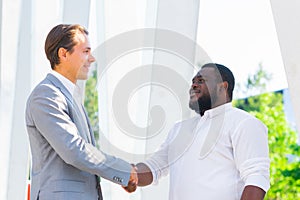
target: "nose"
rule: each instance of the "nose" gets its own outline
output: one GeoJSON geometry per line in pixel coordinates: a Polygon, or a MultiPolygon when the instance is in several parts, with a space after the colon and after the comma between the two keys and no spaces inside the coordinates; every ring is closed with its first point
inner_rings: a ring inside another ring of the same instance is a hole
{"type": "Polygon", "coordinates": [[[95,62],[96,58],[95,60],[95,57],[91,54],[90,53],[89,60],[90,63],[95,62]]]}
{"type": "Polygon", "coordinates": [[[193,84],[192,82],[191,89],[194,89],[200,85],[195,82],[193,84]]]}

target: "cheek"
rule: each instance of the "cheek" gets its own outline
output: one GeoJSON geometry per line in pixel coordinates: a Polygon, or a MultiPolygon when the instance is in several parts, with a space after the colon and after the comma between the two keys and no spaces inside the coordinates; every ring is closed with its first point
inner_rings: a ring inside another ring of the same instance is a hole
{"type": "Polygon", "coordinates": [[[214,94],[215,93],[218,91],[218,87],[214,85],[212,86],[208,85],[206,89],[210,94],[214,94]]]}
{"type": "Polygon", "coordinates": [[[87,54],[83,54],[82,57],[81,57],[84,62],[88,60],[89,59],[89,55],[87,54]]]}

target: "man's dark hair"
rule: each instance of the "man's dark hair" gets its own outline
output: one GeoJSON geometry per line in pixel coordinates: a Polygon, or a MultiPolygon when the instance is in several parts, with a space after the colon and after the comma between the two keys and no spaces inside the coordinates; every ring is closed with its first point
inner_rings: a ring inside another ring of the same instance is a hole
{"type": "Polygon", "coordinates": [[[226,81],[228,84],[228,88],[227,92],[230,100],[231,101],[233,96],[233,92],[235,84],[235,79],[233,74],[231,70],[225,66],[220,64],[214,63],[208,63],[204,65],[201,68],[209,67],[214,68],[216,69],[218,74],[221,76],[222,80],[222,81],[226,81]]]}
{"type": "Polygon", "coordinates": [[[47,58],[50,61],[51,67],[53,70],[56,64],[57,66],[60,62],[58,55],[58,51],[60,47],[64,48],[71,53],[73,52],[73,48],[76,44],[76,41],[74,40],[75,36],[78,32],[81,33],[88,35],[88,31],[82,26],[77,24],[60,24],[52,28],[52,29],[48,34],[45,43],[45,51],[47,58]]]}

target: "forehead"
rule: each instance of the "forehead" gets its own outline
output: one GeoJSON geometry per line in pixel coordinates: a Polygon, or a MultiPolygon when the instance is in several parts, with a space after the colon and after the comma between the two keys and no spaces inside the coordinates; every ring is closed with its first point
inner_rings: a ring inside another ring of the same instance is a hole
{"type": "Polygon", "coordinates": [[[80,45],[86,46],[90,46],[88,36],[85,34],[78,31],[75,36],[74,39],[76,42],[76,46],[82,46],[80,45]]]}
{"type": "Polygon", "coordinates": [[[216,76],[215,71],[215,69],[211,67],[206,67],[201,69],[200,69],[196,75],[195,75],[193,79],[201,77],[211,78],[216,76]]]}

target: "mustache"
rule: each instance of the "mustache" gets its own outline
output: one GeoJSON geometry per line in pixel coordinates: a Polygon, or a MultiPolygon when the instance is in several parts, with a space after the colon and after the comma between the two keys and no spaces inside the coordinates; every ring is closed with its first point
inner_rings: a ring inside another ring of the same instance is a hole
{"type": "Polygon", "coordinates": [[[202,92],[198,89],[190,89],[189,92],[190,96],[191,95],[195,93],[199,93],[202,92]]]}

